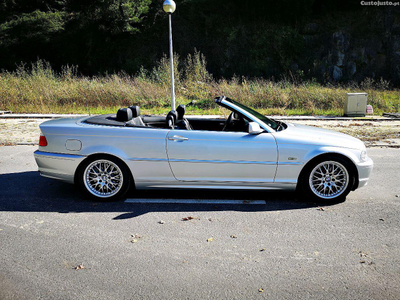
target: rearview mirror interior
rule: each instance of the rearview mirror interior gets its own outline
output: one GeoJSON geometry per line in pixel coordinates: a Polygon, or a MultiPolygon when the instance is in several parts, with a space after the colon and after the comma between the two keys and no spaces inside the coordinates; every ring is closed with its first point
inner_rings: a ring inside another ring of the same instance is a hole
{"type": "Polygon", "coordinates": [[[260,128],[260,127],[258,123],[254,122],[250,122],[248,125],[248,133],[251,134],[258,134],[262,132],[264,131],[260,128]]]}

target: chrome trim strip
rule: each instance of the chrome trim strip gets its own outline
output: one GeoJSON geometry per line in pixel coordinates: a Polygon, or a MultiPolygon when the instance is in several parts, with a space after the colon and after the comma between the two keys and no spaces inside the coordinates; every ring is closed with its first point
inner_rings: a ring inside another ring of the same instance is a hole
{"type": "Polygon", "coordinates": [[[178,162],[199,163],[225,163],[246,164],[255,164],[274,165],[301,165],[304,163],[300,162],[278,162],[278,163],[270,161],[244,161],[222,160],[205,160],[183,159],[174,159],[152,158],[129,158],[130,161],[145,161],[158,162],[156,161],[163,162],[167,161],[172,162],[178,162]]]}
{"type": "Polygon", "coordinates": [[[252,164],[273,165],[283,166],[288,165],[302,165],[305,163],[299,162],[281,162],[275,163],[277,162],[261,161],[239,161],[223,160],[225,161],[219,160],[205,160],[183,159],[173,159],[151,158],[129,158],[130,161],[138,161],[159,162],[167,162],[165,161],[173,162],[177,162],[198,163],[219,163],[224,164],[228,163],[235,164],[252,164]]]}
{"type": "Polygon", "coordinates": [[[43,156],[56,159],[77,159],[85,157],[84,155],[63,154],[59,153],[45,152],[37,150],[37,151],[34,152],[34,155],[43,156]]]}
{"type": "Polygon", "coordinates": [[[276,165],[276,162],[254,161],[231,161],[225,160],[227,161],[215,160],[204,160],[184,159],[169,159],[147,158],[129,158],[129,160],[134,161],[161,161],[178,162],[199,163],[227,163],[248,164],[259,164],[272,165],[276,165]]]}
{"type": "MultiPolygon", "coordinates": [[[[299,165],[303,165],[303,163],[301,162],[278,162],[278,163],[271,161],[261,161],[239,160],[211,160],[191,159],[169,159],[169,162],[178,162],[199,163],[228,164],[252,164],[269,165],[288,166],[299,165]]],[[[129,160],[134,161],[168,161],[168,159],[164,158],[153,158],[135,157],[131,157],[133,158],[129,158],[129,160]]]]}
{"type": "Polygon", "coordinates": [[[284,165],[303,165],[303,163],[301,162],[278,162],[278,164],[279,166],[284,165]]]}
{"type": "Polygon", "coordinates": [[[170,162],[181,162],[200,163],[222,163],[241,164],[259,164],[272,165],[276,165],[276,162],[262,161],[244,161],[224,160],[203,160],[185,159],[169,159],[170,162]]]}
{"type": "Polygon", "coordinates": [[[168,159],[158,158],[130,158],[127,160],[134,161],[154,161],[154,162],[158,161],[163,162],[168,161],[168,159]]]}

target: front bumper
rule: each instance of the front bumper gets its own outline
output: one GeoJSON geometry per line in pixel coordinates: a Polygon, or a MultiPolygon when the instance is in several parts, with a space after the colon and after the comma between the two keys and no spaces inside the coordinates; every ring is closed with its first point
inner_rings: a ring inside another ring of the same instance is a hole
{"type": "Polygon", "coordinates": [[[368,158],[365,162],[359,163],[355,166],[357,167],[359,180],[358,185],[356,188],[360,188],[367,185],[368,181],[374,165],[373,161],[368,156],[368,158]]]}
{"type": "Polygon", "coordinates": [[[75,173],[79,165],[85,158],[85,156],[79,155],[64,154],[45,152],[38,150],[34,152],[34,156],[39,169],[39,171],[42,176],[56,179],[65,181],[70,183],[74,183],[74,179],[75,173]]]}

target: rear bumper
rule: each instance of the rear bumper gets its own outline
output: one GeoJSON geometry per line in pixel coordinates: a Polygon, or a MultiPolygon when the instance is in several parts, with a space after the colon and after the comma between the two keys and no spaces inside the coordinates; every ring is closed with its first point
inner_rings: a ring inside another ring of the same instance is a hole
{"type": "Polygon", "coordinates": [[[79,165],[85,158],[85,156],[79,155],[64,154],[45,152],[38,150],[34,152],[34,156],[39,169],[39,171],[42,176],[60,180],[65,181],[70,183],[74,183],[74,177],[76,170],[79,165]]]}
{"type": "Polygon", "coordinates": [[[359,178],[358,186],[355,188],[360,188],[367,185],[368,181],[374,165],[372,159],[371,159],[368,157],[367,161],[360,163],[359,163],[356,165],[357,167],[359,178]]]}

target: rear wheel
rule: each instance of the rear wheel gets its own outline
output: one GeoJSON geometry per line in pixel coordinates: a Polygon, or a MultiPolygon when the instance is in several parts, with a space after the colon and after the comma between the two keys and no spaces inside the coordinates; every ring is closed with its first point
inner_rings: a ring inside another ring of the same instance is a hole
{"type": "Polygon", "coordinates": [[[331,156],[326,156],[308,165],[303,173],[301,180],[301,187],[305,196],[319,202],[326,203],[332,203],[344,201],[351,189],[354,179],[349,165],[343,158],[331,156]]]}
{"type": "Polygon", "coordinates": [[[130,177],[126,166],[119,160],[113,157],[103,156],[105,157],[98,157],[90,159],[82,164],[78,172],[77,177],[78,183],[87,195],[100,201],[110,201],[122,198],[128,190],[130,186],[130,177]]]}

